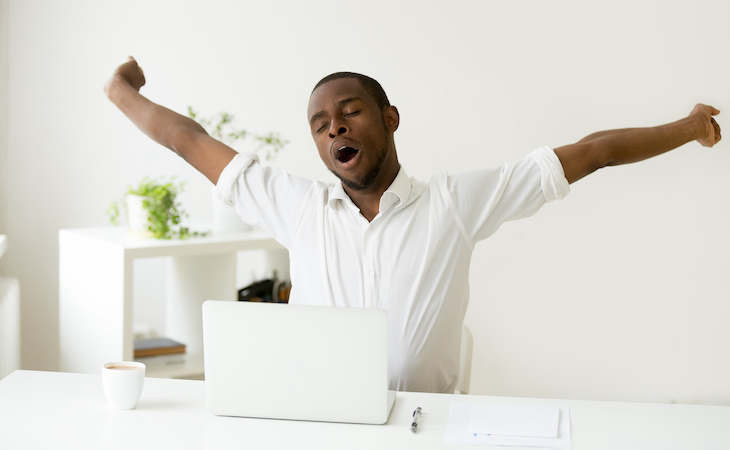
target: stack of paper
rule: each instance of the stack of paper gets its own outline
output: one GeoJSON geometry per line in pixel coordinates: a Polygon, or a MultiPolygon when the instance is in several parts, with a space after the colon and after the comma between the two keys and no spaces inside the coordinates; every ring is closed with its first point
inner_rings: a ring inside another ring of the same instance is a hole
{"type": "Polygon", "coordinates": [[[457,403],[452,403],[450,413],[449,422],[445,438],[446,444],[470,444],[568,449],[572,448],[570,430],[569,409],[552,406],[501,404],[457,403]]]}

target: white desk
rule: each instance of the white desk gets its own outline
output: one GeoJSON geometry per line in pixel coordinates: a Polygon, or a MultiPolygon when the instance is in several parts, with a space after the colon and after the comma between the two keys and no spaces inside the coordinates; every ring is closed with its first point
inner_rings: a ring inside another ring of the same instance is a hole
{"type": "MultiPolygon", "coordinates": [[[[730,449],[730,407],[556,400],[412,393],[399,393],[388,423],[384,425],[360,425],[218,417],[206,412],[204,402],[204,382],[198,381],[148,378],[137,410],[117,411],[107,409],[99,375],[22,371],[17,371],[0,381],[0,449],[30,449],[53,448],[86,449],[215,449],[238,448],[263,449],[425,449],[456,448],[443,443],[450,405],[453,401],[523,404],[546,404],[570,408],[573,448],[577,450],[730,449]],[[411,434],[409,427],[412,411],[420,405],[424,412],[419,433],[411,434]]],[[[517,448],[499,447],[457,446],[461,448],[517,448]]]]}
{"type": "Polygon", "coordinates": [[[182,240],[161,240],[130,237],[121,227],[64,230],[59,231],[59,338],[61,371],[95,373],[103,362],[114,360],[131,360],[133,356],[133,263],[139,258],[171,257],[167,281],[168,291],[165,335],[187,345],[187,361],[172,372],[147,373],[154,376],[182,377],[202,374],[202,302],[207,299],[236,300],[236,252],[251,250],[285,251],[280,245],[266,233],[259,231],[234,233],[182,240]]]}

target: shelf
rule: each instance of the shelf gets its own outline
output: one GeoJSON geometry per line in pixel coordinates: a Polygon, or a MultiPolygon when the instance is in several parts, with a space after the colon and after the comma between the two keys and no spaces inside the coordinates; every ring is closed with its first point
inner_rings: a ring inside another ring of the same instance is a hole
{"type": "Polygon", "coordinates": [[[188,256],[216,254],[250,250],[278,250],[284,248],[268,234],[256,229],[250,231],[220,234],[213,234],[202,237],[192,237],[183,240],[177,239],[165,240],[159,239],[134,237],[121,227],[104,227],[100,228],[65,229],[59,231],[59,240],[77,240],[92,241],[99,245],[107,245],[118,249],[122,249],[127,257],[132,258],[160,257],[165,256],[188,256]]]}
{"type": "Polygon", "coordinates": [[[269,235],[259,230],[211,235],[180,240],[161,240],[131,236],[121,227],[100,228],[66,229],[59,231],[59,330],[61,371],[70,372],[95,373],[104,362],[115,360],[133,360],[134,262],[142,258],[170,257],[167,276],[159,282],[167,284],[166,308],[165,335],[174,340],[185,343],[188,357],[184,364],[171,364],[167,366],[150,365],[148,377],[201,378],[203,371],[202,344],[202,303],[208,299],[236,301],[236,276],[237,252],[251,250],[280,251],[285,249],[269,235]]]}
{"type": "Polygon", "coordinates": [[[146,377],[155,378],[197,379],[204,379],[204,359],[202,354],[198,353],[196,354],[188,354],[184,355],[183,362],[176,362],[167,364],[162,362],[155,362],[154,359],[159,357],[139,358],[135,360],[146,364],[146,377]]]}

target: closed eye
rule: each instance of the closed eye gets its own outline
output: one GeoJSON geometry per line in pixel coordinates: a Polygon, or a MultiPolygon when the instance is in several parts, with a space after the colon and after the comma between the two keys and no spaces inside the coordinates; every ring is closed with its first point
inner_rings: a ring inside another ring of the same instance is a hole
{"type": "Polygon", "coordinates": [[[344,117],[348,117],[356,115],[360,113],[360,111],[359,110],[344,114],[344,117]]]}

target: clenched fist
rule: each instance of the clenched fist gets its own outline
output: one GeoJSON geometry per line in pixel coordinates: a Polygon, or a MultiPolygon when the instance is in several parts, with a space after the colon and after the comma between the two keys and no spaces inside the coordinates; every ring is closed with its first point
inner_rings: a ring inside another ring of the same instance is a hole
{"type": "Polygon", "coordinates": [[[137,92],[145,83],[145,78],[142,70],[135,59],[130,56],[127,60],[116,69],[104,86],[105,93],[109,98],[112,85],[117,82],[123,82],[134,88],[137,92]]]}
{"type": "Polygon", "coordinates": [[[710,106],[701,104],[697,104],[690,114],[689,117],[698,117],[703,123],[706,131],[705,135],[697,140],[701,145],[708,147],[714,146],[721,138],[721,130],[719,125],[712,116],[720,114],[720,111],[710,106]]]}

